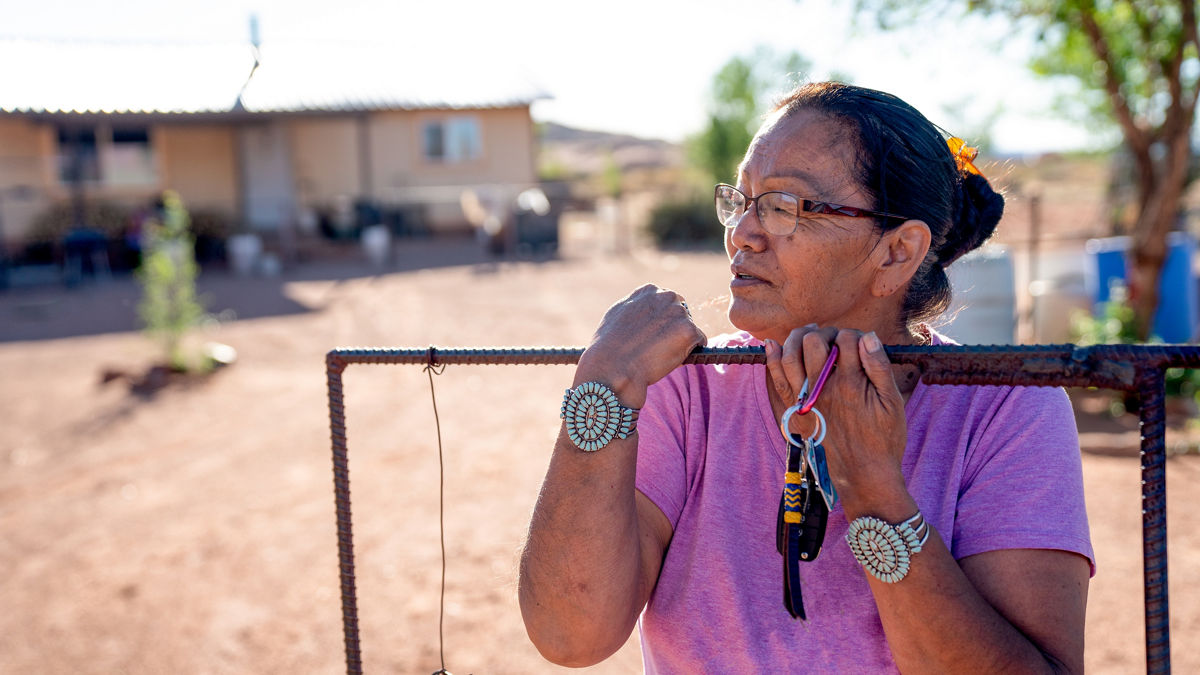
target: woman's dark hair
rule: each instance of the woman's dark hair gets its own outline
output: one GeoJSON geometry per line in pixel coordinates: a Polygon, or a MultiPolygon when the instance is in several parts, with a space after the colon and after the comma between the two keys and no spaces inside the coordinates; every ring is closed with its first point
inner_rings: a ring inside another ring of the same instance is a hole
{"type": "MultiPolygon", "coordinates": [[[[816,111],[839,121],[855,134],[858,147],[856,177],[860,185],[876,200],[872,209],[924,221],[932,232],[930,250],[910,283],[902,308],[902,322],[907,328],[940,315],[950,304],[951,290],[944,268],[966,253],[982,245],[991,236],[1003,213],[1004,200],[981,175],[962,170],[939,129],[910,105],[889,93],[835,82],[805,84],[785,96],[776,107],[785,118],[801,110],[816,111]]],[[[876,219],[876,225],[881,233],[899,226],[899,221],[876,219]]]]}

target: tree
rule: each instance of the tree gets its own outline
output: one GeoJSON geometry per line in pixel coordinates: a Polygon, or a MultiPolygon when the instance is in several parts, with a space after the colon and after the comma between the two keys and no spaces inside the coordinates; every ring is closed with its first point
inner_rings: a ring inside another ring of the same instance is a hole
{"type": "Polygon", "coordinates": [[[759,48],[750,56],[736,56],[727,61],[713,77],[710,93],[711,98],[708,109],[708,122],[704,130],[689,142],[695,162],[716,182],[732,182],[735,178],[736,168],[750,143],[765,110],[764,98],[772,91],[782,90],[787,84],[787,75],[800,73],[808,69],[810,63],[795,51],[781,57],[765,48],[759,48]]]}
{"type": "Polygon", "coordinates": [[[957,4],[970,11],[1002,15],[1035,26],[1039,38],[1038,51],[1031,65],[1036,73],[1072,77],[1081,85],[1092,111],[1116,124],[1133,162],[1136,216],[1131,235],[1130,298],[1140,339],[1147,339],[1159,298],[1158,285],[1167,252],[1167,235],[1178,220],[1192,156],[1192,134],[1200,85],[1200,55],[1195,0],[890,0],[857,0],[858,14],[874,13],[881,27],[915,19],[920,13],[939,12],[957,4]]]}

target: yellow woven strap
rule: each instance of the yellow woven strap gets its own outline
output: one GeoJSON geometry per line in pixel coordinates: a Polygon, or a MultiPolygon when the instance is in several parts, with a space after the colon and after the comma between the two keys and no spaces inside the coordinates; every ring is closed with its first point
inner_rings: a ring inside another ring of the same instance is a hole
{"type": "Polygon", "coordinates": [[[785,484],[792,485],[798,485],[802,482],[804,478],[802,473],[796,472],[785,472],[785,484]]]}

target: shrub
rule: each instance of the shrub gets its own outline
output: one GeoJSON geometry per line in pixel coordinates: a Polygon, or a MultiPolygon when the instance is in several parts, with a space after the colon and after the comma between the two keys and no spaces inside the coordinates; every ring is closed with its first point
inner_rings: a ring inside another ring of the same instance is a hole
{"type": "MultiPolygon", "coordinates": [[[[55,203],[39,213],[33,220],[27,237],[30,244],[60,243],[76,224],[76,217],[73,201],[68,200],[55,203]]],[[[102,233],[109,239],[119,239],[130,224],[132,212],[127,208],[105,201],[88,200],[84,202],[83,224],[102,233]]]]}
{"type": "Polygon", "coordinates": [[[660,245],[671,244],[719,244],[723,239],[723,230],[716,218],[711,200],[694,196],[688,199],[667,201],[655,208],[651,213],[648,229],[655,242],[660,245]]]}
{"type": "MultiPolygon", "coordinates": [[[[1133,344],[1139,342],[1134,310],[1128,301],[1126,288],[1121,285],[1114,285],[1110,292],[1110,300],[1103,304],[1099,315],[1095,316],[1080,311],[1072,319],[1072,334],[1077,343],[1084,346],[1095,344],[1133,344]]],[[[1200,369],[1170,368],[1164,374],[1166,396],[1190,399],[1200,406],[1200,369]]],[[[1130,396],[1124,396],[1124,405],[1129,407],[1132,400],[1130,396]]],[[[1152,337],[1152,342],[1160,341],[1152,337]]]]}
{"type": "Polygon", "coordinates": [[[228,238],[234,231],[234,225],[232,217],[226,212],[215,209],[195,209],[190,212],[190,229],[195,236],[223,240],[228,238]]]}

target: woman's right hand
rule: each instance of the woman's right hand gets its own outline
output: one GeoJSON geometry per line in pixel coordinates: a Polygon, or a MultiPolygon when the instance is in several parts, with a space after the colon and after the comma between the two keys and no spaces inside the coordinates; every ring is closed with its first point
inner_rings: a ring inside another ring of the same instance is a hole
{"type": "Polygon", "coordinates": [[[677,293],[648,283],[612,306],[605,314],[589,345],[580,359],[576,372],[576,384],[592,380],[601,381],[613,388],[623,406],[641,408],[645,401],[647,387],[661,379],[683,363],[692,350],[707,343],[706,336],[693,321],[682,297],[677,293]]]}

